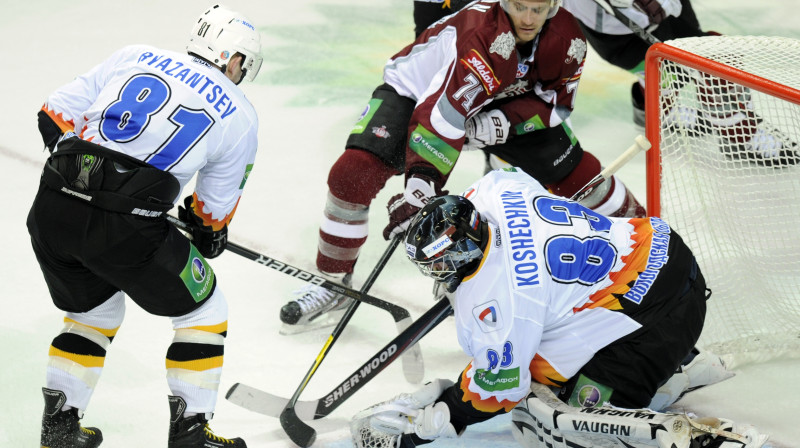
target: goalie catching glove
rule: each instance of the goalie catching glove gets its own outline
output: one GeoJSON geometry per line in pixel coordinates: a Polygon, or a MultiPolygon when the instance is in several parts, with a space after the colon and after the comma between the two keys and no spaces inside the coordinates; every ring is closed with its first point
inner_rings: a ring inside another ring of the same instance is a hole
{"type": "Polygon", "coordinates": [[[387,207],[389,215],[389,223],[383,231],[383,237],[388,241],[398,234],[405,232],[411,220],[421,208],[425,206],[430,199],[440,195],[447,194],[447,191],[443,191],[435,181],[428,177],[420,174],[415,174],[408,178],[405,191],[390,198],[387,207]]]}
{"type": "Polygon", "coordinates": [[[502,111],[498,110],[491,110],[491,111],[479,113],[467,120],[465,124],[465,132],[466,138],[462,150],[475,150],[490,146],[502,144],[506,142],[510,131],[510,123],[502,111]]]}
{"type": "Polygon", "coordinates": [[[451,423],[449,409],[445,403],[436,401],[453,382],[443,379],[436,379],[412,394],[404,393],[386,402],[375,405],[360,412],[353,417],[350,426],[354,444],[358,448],[412,448],[439,438],[454,438],[459,436],[451,423]]]}
{"type": "Polygon", "coordinates": [[[225,249],[227,245],[227,239],[228,229],[226,224],[219,230],[215,230],[210,226],[204,224],[203,219],[198,216],[195,212],[194,195],[184,198],[184,207],[178,206],[178,218],[190,226],[189,233],[191,234],[193,244],[204,257],[210,259],[219,256],[225,249]]]}

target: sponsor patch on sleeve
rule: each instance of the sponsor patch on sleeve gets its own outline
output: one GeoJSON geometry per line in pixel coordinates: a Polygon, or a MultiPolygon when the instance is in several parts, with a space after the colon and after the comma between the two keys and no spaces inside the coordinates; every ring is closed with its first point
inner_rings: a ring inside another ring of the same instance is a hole
{"type": "Polygon", "coordinates": [[[501,82],[495,75],[491,67],[480,54],[477,50],[471,49],[464,58],[461,59],[462,64],[479,78],[487,94],[492,95],[497,91],[501,84],[501,82]]]}
{"type": "Polygon", "coordinates": [[[240,190],[243,189],[248,179],[254,165],[255,164],[248,164],[246,167],[245,172],[243,178],[239,187],[240,190]]]}
{"type": "Polygon", "coordinates": [[[443,174],[447,175],[452,169],[459,156],[459,152],[454,148],[438,137],[433,133],[421,125],[419,125],[411,134],[409,138],[409,148],[433,165],[443,174]]]}

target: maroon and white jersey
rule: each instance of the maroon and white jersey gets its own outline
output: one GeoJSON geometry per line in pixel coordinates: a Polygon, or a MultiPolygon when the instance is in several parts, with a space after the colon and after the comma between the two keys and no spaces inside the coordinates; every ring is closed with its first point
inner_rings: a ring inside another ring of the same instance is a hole
{"type": "Polygon", "coordinates": [[[512,136],[560,125],[571,113],[586,53],[587,45],[574,17],[563,9],[546,22],[536,39],[527,45],[516,46],[512,23],[498,1],[487,0],[475,3],[431,26],[420,35],[417,40],[392,57],[384,67],[384,80],[401,95],[417,101],[409,125],[409,138],[406,155],[406,172],[414,171],[416,167],[433,165],[445,180],[454,166],[465,140],[465,122],[491,103],[504,112],[511,124],[512,136]]]}
{"type": "MultiPolygon", "coordinates": [[[[632,34],[631,29],[605,10],[593,0],[563,0],[563,6],[587,27],[599,33],[615,35],[623,35],[632,34]]],[[[644,30],[653,25],[645,12],[634,6],[619,9],[621,12],[644,30]]],[[[676,17],[681,14],[682,6],[680,0],[657,0],[667,15],[676,17]]]]}

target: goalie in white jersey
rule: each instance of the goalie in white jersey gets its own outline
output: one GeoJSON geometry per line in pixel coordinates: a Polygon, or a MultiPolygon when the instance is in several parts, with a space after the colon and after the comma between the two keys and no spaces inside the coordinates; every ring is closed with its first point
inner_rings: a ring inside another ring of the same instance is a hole
{"type": "MultiPolygon", "coordinates": [[[[514,410],[515,430],[525,446],[640,446],[689,447],[692,436],[665,421],[675,416],[642,411],[634,418],[606,417],[609,407],[632,409],[669,406],[691,383],[668,392],[668,399],[654,400],[661,385],[693,365],[688,375],[708,385],[728,375],[717,358],[693,349],[703,327],[709,291],[692,253],[679,236],[660,218],[609,218],[562,197],[555,196],[522,171],[513,168],[491,172],[460,196],[441,196],[430,201],[413,219],[405,236],[407,254],[425,275],[445,286],[454,309],[459,345],[473,359],[454,383],[437,379],[418,392],[366,410],[354,419],[353,432],[358,446],[388,445],[410,447],[442,437],[457,437],[468,425],[514,410]],[[558,388],[560,401],[543,385],[558,388]],[[643,421],[646,430],[636,429],[643,421]]],[[[721,421],[714,421],[715,426],[692,441],[698,444],[706,437],[707,446],[744,446],[719,435],[721,421]]],[[[755,436],[749,447],[760,446],[761,439],[755,436]]]]}
{"type": "Polygon", "coordinates": [[[170,413],[169,448],[246,447],[241,438],[229,439],[214,435],[206,425],[215,409],[227,330],[227,303],[207,258],[214,258],[226,248],[227,231],[257,153],[257,113],[238,85],[244,78],[253,81],[262,63],[260,35],[251,22],[238,13],[217,4],[208,9],[194,22],[185,52],[175,52],[142,45],[124,47],[97,66],[51,93],[39,114],[39,129],[50,154],[27,222],[34,249],[55,305],[66,313],[63,330],[51,343],[47,372],[41,445],[51,448],[97,447],[103,439],[99,429],[81,427],[79,423],[98,381],[108,349],[124,318],[125,294],[150,314],[170,317],[175,333],[166,355],[170,413]],[[177,215],[189,225],[192,241],[167,222],[166,215],[197,172],[195,188],[177,215]]]}

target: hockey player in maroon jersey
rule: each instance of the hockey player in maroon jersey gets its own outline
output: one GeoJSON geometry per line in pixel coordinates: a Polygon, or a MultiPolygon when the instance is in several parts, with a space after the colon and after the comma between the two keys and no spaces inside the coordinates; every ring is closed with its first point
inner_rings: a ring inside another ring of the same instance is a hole
{"type": "MultiPolygon", "coordinates": [[[[706,106],[699,114],[688,115],[684,112],[674,114],[671,123],[693,132],[707,132],[712,128],[724,147],[739,147],[728,157],[745,159],[759,165],[780,167],[800,163],[797,144],[789,134],[773,126],[754,110],[754,106],[749,89],[704,77],[695,80],[699,103],[706,106]],[[721,104],[729,98],[738,98],[736,106],[721,104]]],[[[634,124],[640,127],[645,125],[644,67],[645,55],[651,44],[599,5],[597,0],[563,0],[563,7],[574,15],[586,40],[599,56],[607,62],[633,74],[639,79],[632,84],[631,93],[634,124]]],[[[720,35],[714,31],[703,30],[690,0],[608,0],[608,4],[656,39],[663,41],[684,38],[720,35]]],[[[465,6],[465,1],[414,0],[414,21],[417,34],[435,22],[465,6]]]]}
{"type": "MultiPolygon", "coordinates": [[[[393,197],[388,205],[389,223],[382,235],[387,239],[405,230],[409,219],[433,196],[440,194],[462,150],[480,149],[526,171],[556,194],[569,197],[602,170],[599,160],[583,149],[568,124],[588,47],[572,14],[559,8],[561,0],[506,0],[476,2],[422,32],[418,38],[391,58],[384,67],[383,85],[377,87],[350,135],[345,150],[330,170],[328,179],[329,193],[321,225],[316,266],[329,279],[349,285],[359,251],[367,237],[369,205],[391,176],[405,175],[405,191],[393,197]]],[[[312,285],[297,292],[297,297],[281,309],[280,317],[290,331],[307,324],[323,322],[322,315],[333,309],[343,309],[344,297],[312,285]]],[[[644,209],[616,177],[585,198],[583,205],[610,216],[643,216],[644,209]]]]}

